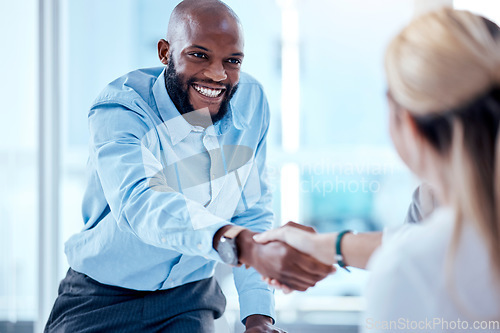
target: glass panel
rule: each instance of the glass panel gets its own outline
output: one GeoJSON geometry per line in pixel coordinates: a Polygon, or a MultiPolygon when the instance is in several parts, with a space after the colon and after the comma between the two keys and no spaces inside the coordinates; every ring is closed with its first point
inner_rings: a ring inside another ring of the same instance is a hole
{"type": "MultiPolygon", "coordinates": [[[[403,222],[416,182],[394,152],[388,133],[383,58],[387,43],[411,18],[414,4],[412,0],[385,0],[374,4],[359,0],[321,0],[307,1],[303,0],[294,2],[298,15],[298,41],[300,101],[300,112],[298,124],[294,131],[301,137],[299,150],[289,152],[276,146],[277,152],[270,162],[276,164],[275,169],[280,170],[282,163],[295,164],[299,170],[299,210],[300,222],[313,226],[320,232],[329,232],[350,229],[361,231],[381,230],[385,225],[398,224],[403,222]]],[[[318,329],[322,325],[357,325],[359,321],[359,311],[363,309],[363,300],[361,296],[368,274],[360,270],[353,270],[350,274],[341,270],[306,293],[297,293],[292,296],[277,293],[277,306],[280,322],[291,329],[314,324],[318,329]]],[[[291,178],[282,178],[281,189],[287,188],[291,178]]],[[[289,115],[288,109],[281,109],[281,120],[289,115]]],[[[287,131],[287,123],[282,121],[282,131],[287,131]]],[[[284,201],[281,207],[287,207],[284,201]]]]}
{"type": "MultiPolygon", "coordinates": [[[[38,20],[35,1],[1,1],[0,6],[0,30],[6,32],[2,34],[2,51],[0,55],[0,72],[3,78],[0,87],[2,106],[0,126],[0,257],[0,331],[6,331],[8,327],[16,329],[21,326],[19,322],[33,322],[37,317],[36,306],[36,289],[37,263],[36,259],[37,231],[37,141],[36,68],[37,55],[36,25],[38,20]]],[[[33,330],[31,325],[24,325],[29,332],[33,330]]]]}
{"type": "Polygon", "coordinates": [[[372,4],[362,0],[347,1],[343,0],[330,1],[324,0],[314,1],[301,1],[299,8],[300,16],[301,86],[301,139],[302,147],[312,149],[342,145],[373,145],[386,146],[390,145],[386,122],[385,88],[383,68],[383,57],[385,48],[389,40],[412,16],[413,1],[402,1],[386,0],[372,4]]]}

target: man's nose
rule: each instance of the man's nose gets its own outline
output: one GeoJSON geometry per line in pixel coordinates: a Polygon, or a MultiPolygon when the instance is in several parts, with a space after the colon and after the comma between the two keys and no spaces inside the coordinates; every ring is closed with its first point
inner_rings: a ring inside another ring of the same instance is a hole
{"type": "Polygon", "coordinates": [[[217,62],[212,62],[209,67],[205,70],[204,75],[210,79],[216,82],[224,81],[227,77],[227,75],[223,65],[222,64],[217,62]]]}

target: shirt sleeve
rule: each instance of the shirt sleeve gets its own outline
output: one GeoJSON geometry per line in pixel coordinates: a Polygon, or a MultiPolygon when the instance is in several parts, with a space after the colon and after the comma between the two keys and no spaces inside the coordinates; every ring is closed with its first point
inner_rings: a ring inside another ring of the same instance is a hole
{"type": "Polygon", "coordinates": [[[144,139],[150,130],[155,128],[151,120],[145,113],[117,104],[105,104],[93,108],[89,115],[90,137],[91,143],[90,162],[95,164],[104,194],[112,215],[122,229],[131,232],[147,244],[189,255],[201,255],[214,260],[221,260],[212,245],[214,233],[221,227],[230,223],[212,214],[200,204],[169,188],[163,175],[163,167],[159,160],[145,144],[144,139]]]}
{"type": "MultiPolygon", "coordinates": [[[[255,164],[254,166],[257,170],[260,193],[260,199],[253,205],[232,219],[234,224],[243,226],[255,232],[262,232],[268,230],[272,227],[274,216],[272,212],[272,195],[270,191],[267,177],[266,160],[266,141],[269,124],[269,111],[267,101],[263,98],[262,107],[264,118],[262,127],[263,132],[255,154],[255,164]]],[[[244,266],[233,268],[235,284],[239,294],[240,312],[240,318],[244,324],[246,319],[250,315],[256,314],[270,316],[274,321],[275,315],[274,290],[266,283],[262,281],[261,276],[255,269],[251,268],[247,269],[244,266]]],[[[255,184],[247,183],[245,187],[250,187],[254,188],[255,184]]],[[[243,195],[247,189],[243,188],[243,195]]]]}

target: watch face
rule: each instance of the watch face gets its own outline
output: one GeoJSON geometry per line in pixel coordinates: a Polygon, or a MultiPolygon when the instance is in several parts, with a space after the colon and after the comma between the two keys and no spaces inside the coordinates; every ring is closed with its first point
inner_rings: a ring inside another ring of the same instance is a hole
{"type": "Polygon", "coordinates": [[[218,245],[218,252],[220,256],[224,263],[235,266],[239,265],[238,264],[238,260],[237,249],[234,238],[233,240],[228,238],[222,237],[218,245]]]}

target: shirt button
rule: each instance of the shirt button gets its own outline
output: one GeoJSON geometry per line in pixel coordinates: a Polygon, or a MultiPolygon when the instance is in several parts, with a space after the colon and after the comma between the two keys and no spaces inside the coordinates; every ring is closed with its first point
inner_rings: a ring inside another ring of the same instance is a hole
{"type": "Polygon", "coordinates": [[[197,246],[200,251],[203,247],[201,243],[200,242],[197,246]]]}
{"type": "Polygon", "coordinates": [[[161,240],[162,243],[165,243],[166,242],[166,238],[162,237],[161,240]]]}

